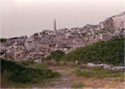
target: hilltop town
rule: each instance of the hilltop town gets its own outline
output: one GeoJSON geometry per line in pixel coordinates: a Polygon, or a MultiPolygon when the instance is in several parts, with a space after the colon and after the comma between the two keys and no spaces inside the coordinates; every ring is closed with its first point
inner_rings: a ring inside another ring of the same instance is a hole
{"type": "Polygon", "coordinates": [[[52,30],[43,30],[43,31],[39,33],[35,33],[31,36],[30,37],[24,36],[11,38],[5,39],[7,38],[1,38],[0,48],[1,54],[0,56],[1,58],[10,59],[17,61],[25,61],[37,59],[42,58],[46,58],[51,52],[56,50],[60,50],[66,53],[68,53],[71,51],[76,49],[76,48],[89,45],[99,41],[107,41],[116,38],[124,37],[125,33],[125,12],[121,13],[121,14],[110,17],[96,25],[92,25],[88,24],[82,27],[70,28],[69,30],[68,28],[58,29],[56,27],[56,20],[54,20],[54,29],[52,30]]]}

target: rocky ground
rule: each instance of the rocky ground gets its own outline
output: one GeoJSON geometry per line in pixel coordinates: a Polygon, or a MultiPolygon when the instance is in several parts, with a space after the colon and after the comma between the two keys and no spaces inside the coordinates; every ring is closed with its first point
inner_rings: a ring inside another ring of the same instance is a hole
{"type": "Polygon", "coordinates": [[[50,70],[51,68],[54,72],[55,71],[59,72],[62,76],[59,78],[54,79],[47,81],[44,87],[42,88],[73,88],[71,87],[75,84],[83,83],[86,85],[84,86],[82,87],[84,88],[120,88],[120,89],[124,88],[125,82],[125,81],[117,81],[117,78],[110,78],[98,79],[90,78],[86,78],[82,76],[77,76],[72,72],[78,68],[76,67],[50,67],[50,70]]]}

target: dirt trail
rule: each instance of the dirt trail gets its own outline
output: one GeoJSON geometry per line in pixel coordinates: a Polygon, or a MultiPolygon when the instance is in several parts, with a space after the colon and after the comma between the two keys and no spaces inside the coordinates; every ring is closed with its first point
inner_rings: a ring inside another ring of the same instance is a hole
{"type": "Polygon", "coordinates": [[[46,82],[46,83],[45,87],[42,88],[71,88],[72,86],[73,85],[79,83],[83,83],[85,84],[84,88],[91,88],[89,89],[94,88],[125,88],[125,82],[122,82],[114,81],[111,79],[105,79],[99,80],[101,79],[96,79],[96,80],[92,78],[88,78],[77,76],[73,73],[72,73],[75,69],[76,71],[76,68],[66,67],[58,67],[52,68],[53,67],[49,68],[54,71],[58,72],[62,75],[61,76],[60,78],[52,79],[46,82]]]}
{"type": "Polygon", "coordinates": [[[50,83],[49,81],[45,88],[53,88],[51,87],[56,88],[71,88],[72,85],[76,83],[82,82],[83,79],[82,78],[77,76],[73,73],[72,74],[73,69],[62,67],[64,68],[56,68],[52,69],[52,70],[60,73],[61,75],[61,77],[59,78],[54,79],[50,80],[50,83]]]}

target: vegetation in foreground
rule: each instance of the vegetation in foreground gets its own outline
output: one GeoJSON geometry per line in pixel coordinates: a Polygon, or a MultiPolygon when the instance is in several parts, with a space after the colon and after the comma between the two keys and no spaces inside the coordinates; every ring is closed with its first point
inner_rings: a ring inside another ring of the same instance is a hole
{"type": "MultiPolygon", "coordinates": [[[[65,62],[66,60],[66,63],[75,62],[77,59],[79,62],[86,63],[90,62],[97,63],[104,63],[118,65],[124,65],[124,38],[118,38],[120,39],[116,39],[105,42],[103,41],[95,43],[91,45],[85,47],[81,47],[65,55],[63,52],[57,50],[57,51],[51,53],[51,55],[47,57],[48,61],[55,60],[51,62],[55,65],[57,64],[53,62],[59,62],[57,63],[65,64],[65,62]]],[[[43,65],[39,64],[35,64],[31,62],[15,63],[17,62],[7,61],[3,59],[0,59],[1,61],[1,67],[2,65],[1,71],[2,85],[6,85],[6,83],[9,88],[9,86],[14,87],[26,87],[31,85],[29,84],[38,84],[40,81],[42,85],[42,81],[48,78],[53,78],[59,76],[59,74],[50,70],[46,69],[43,65]],[[25,86],[22,86],[23,85],[25,86]]],[[[124,74],[118,71],[107,70],[100,68],[90,68],[84,71],[85,68],[82,69],[84,70],[78,69],[74,73],[78,76],[83,76],[87,78],[97,78],[101,79],[106,78],[117,78],[118,82],[121,78],[121,81],[124,81],[124,74]]],[[[84,84],[75,84],[71,87],[79,87],[84,86],[84,84]]],[[[71,65],[70,63],[69,65],[71,65]]]]}
{"type": "Polygon", "coordinates": [[[52,59],[58,62],[59,60],[60,62],[61,56],[62,58],[65,54],[63,51],[57,50],[52,52],[51,53],[46,59],[48,60],[52,60],[52,59]]]}
{"type": "Polygon", "coordinates": [[[47,69],[39,64],[39,65],[34,64],[26,62],[27,63],[17,63],[12,61],[8,61],[3,59],[0,59],[1,63],[1,83],[3,87],[25,87],[25,85],[34,84],[39,83],[37,82],[42,82],[44,80],[49,78],[53,78],[58,76],[60,75],[56,72],[52,72],[52,71],[47,69]]]}
{"type": "Polygon", "coordinates": [[[92,68],[88,67],[84,67],[84,69],[78,69],[73,72],[78,76],[82,76],[88,78],[102,79],[105,78],[119,78],[119,79],[123,78],[124,80],[124,73],[120,71],[111,70],[105,69],[98,67],[90,67],[92,68]]]}
{"type": "Polygon", "coordinates": [[[74,61],[78,60],[79,62],[86,63],[90,62],[97,63],[103,63],[117,65],[124,65],[124,38],[118,38],[108,41],[105,42],[103,41],[98,42],[88,46],[84,47],[77,48],[77,49],[67,54],[61,58],[61,60],[66,61],[74,61]]]}

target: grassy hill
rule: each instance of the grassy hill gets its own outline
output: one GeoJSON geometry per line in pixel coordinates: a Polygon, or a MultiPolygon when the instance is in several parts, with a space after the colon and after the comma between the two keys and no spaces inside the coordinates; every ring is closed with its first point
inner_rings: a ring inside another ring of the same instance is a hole
{"type": "Polygon", "coordinates": [[[19,87],[23,87],[18,85],[21,84],[26,85],[30,84],[34,84],[42,81],[48,78],[53,78],[58,76],[60,75],[56,72],[52,72],[52,71],[45,68],[40,64],[34,64],[26,62],[27,63],[17,63],[12,61],[8,61],[3,59],[0,59],[1,63],[1,83],[3,87],[14,87],[18,86],[19,87]]]}
{"type": "Polygon", "coordinates": [[[124,38],[119,38],[115,39],[108,41],[105,42],[103,41],[98,42],[88,46],[84,47],[77,48],[77,49],[67,54],[63,57],[62,56],[61,60],[68,61],[73,61],[77,60],[84,63],[92,62],[95,63],[104,63],[116,65],[124,65],[124,38]]]}

